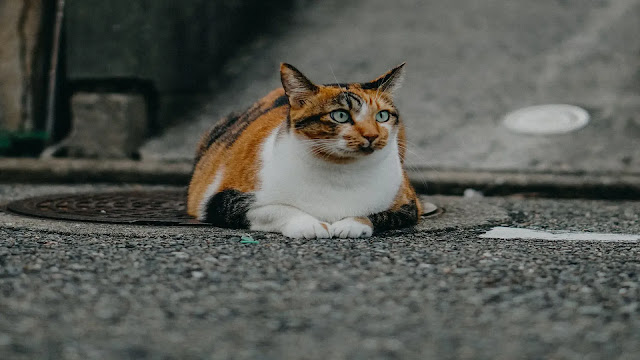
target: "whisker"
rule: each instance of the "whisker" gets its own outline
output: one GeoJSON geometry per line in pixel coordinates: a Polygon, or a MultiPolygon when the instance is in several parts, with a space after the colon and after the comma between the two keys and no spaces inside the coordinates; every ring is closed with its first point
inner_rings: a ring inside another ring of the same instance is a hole
{"type": "Polygon", "coordinates": [[[381,92],[380,94],[380,89],[383,88],[383,92],[385,91],[384,87],[392,78],[391,76],[388,78],[379,85],[376,92],[376,102],[382,94],[381,92]]]}
{"type": "Polygon", "coordinates": [[[335,81],[341,92],[341,93],[345,93],[344,92],[337,79],[331,65],[329,63],[328,65],[333,76],[335,81]]]}
{"type": "MultiPolygon", "coordinates": [[[[398,144],[400,149],[402,147],[405,152],[413,155],[418,159],[422,158],[422,154],[418,153],[411,148],[418,148],[420,147],[410,141],[405,139],[405,144],[403,145],[398,144]],[[407,146],[411,144],[411,147],[407,146]]],[[[405,162],[405,168],[410,169],[417,171],[425,167],[433,171],[437,174],[442,174],[439,170],[432,165],[427,163],[412,165],[407,165],[405,162]]],[[[422,179],[420,182],[423,187],[428,188],[428,183],[427,179],[422,179]]]]}

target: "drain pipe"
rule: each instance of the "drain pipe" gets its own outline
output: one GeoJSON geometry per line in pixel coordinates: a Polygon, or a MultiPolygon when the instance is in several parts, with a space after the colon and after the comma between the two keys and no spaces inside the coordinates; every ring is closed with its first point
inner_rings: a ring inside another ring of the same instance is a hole
{"type": "Polygon", "coordinates": [[[52,49],[50,61],[49,78],[47,94],[47,111],[46,122],[47,144],[49,145],[53,142],[53,137],[55,117],[56,91],[57,75],[58,61],[60,48],[61,32],[64,13],[65,0],[57,0],[56,7],[56,14],[53,37],[52,49]]]}

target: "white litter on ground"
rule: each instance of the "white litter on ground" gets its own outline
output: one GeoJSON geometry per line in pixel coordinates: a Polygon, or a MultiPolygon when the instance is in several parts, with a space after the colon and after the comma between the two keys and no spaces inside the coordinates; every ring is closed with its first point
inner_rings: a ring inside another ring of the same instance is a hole
{"type": "Polygon", "coordinates": [[[577,130],[588,124],[590,116],[587,111],[579,107],[565,104],[547,104],[528,107],[516,110],[506,115],[504,119],[504,125],[510,130],[517,133],[542,135],[563,134],[577,130]]]}
{"type": "Polygon", "coordinates": [[[528,239],[547,240],[570,241],[592,241],[615,242],[635,242],[640,241],[640,235],[628,234],[596,233],[564,231],[544,231],[519,228],[501,227],[496,227],[478,237],[480,238],[501,239],[528,239]]]}
{"type": "Polygon", "coordinates": [[[480,198],[484,197],[483,192],[470,188],[468,188],[464,190],[463,195],[464,198],[480,198]]]}

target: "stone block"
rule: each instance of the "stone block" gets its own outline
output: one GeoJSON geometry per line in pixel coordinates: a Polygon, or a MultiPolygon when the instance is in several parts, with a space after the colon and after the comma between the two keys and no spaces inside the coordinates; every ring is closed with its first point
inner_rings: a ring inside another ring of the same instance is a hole
{"type": "Polygon", "coordinates": [[[168,126],[189,118],[194,109],[213,93],[221,89],[220,75],[222,66],[241,45],[256,35],[265,33],[269,26],[278,26],[277,16],[287,13],[295,0],[275,0],[271,1],[253,0],[218,1],[204,0],[108,0],[67,0],[65,10],[65,40],[63,48],[66,64],[66,81],[73,92],[81,86],[81,91],[106,92],[99,87],[106,82],[121,81],[138,81],[148,84],[146,95],[152,107],[149,114],[155,135],[168,126]]]}
{"type": "Polygon", "coordinates": [[[105,93],[96,93],[80,92],[73,95],[71,101],[72,128],[69,136],[58,144],[48,149],[43,153],[43,157],[55,157],[62,156],[106,159],[131,158],[136,158],[138,148],[144,141],[148,127],[148,118],[147,105],[144,96],[139,94],[105,93]]]}

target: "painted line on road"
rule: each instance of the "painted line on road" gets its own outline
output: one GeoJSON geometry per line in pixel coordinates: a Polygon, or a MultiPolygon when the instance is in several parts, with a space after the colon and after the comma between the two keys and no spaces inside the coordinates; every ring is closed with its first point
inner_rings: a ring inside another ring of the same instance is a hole
{"type": "Polygon", "coordinates": [[[526,239],[547,240],[570,241],[592,241],[615,242],[636,242],[640,241],[640,235],[627,234],[598,233],[563,231],[545,231],[519,228],[503,227],[494,227],[493,229],[479,236],[480,238],[501,239],[526,239]]]}

